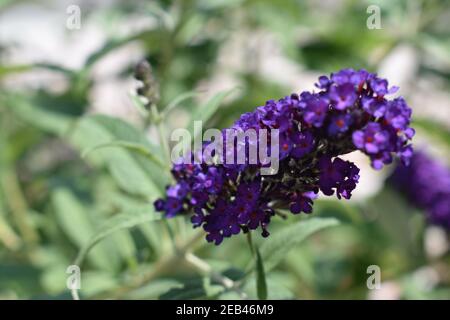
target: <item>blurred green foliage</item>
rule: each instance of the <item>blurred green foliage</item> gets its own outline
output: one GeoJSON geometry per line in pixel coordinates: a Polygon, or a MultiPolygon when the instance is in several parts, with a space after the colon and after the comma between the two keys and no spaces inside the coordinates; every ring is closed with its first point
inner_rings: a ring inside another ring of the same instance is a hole
{"type": "MultiPolygon", "coordinates": [[[[250,38],[262,29],[274,36],[282,53],[302,70],[329,72],[348,67],[375,70],[386,55],[401,43],[411,45],[419,56],[417,77],[430,76],[439,78],[448,91],[450,83],[450,47],[448,25],[450,10],[446,1],[339,1],[203,0],[162,1],[117,1],[102,11],[88,8],[84,20],[100,23],[110,39],[89,55],[82,67],[75,70],[45,62],[34,64],[0,65],[0,82],[38,70],[45,70],[63,77],[68,84],[63,91],[57,93],[44,86],[34,90],[4,86],[0,95],[0,298],[71,298],[66,285],[66,268],[76,261],[82,268],[82,298],[178,299],[264,297],[279,299],[368,298],[366,266],[377,264],[381,267],[383,281],[396,281],[402,298],[450,298],[449,277],[431,290],[416,279],[415,271],[425,266],[449,273],[449,255],[434,260],[427,256],[423,247],[425,225],[423,213],[411,207],[394,191],[387,189],[365,202],[316,201],[313,217],[291,217],[272,222],[270,239],[264,240],[257,236],[253,240],[258,249],[257,277],[253,276],[255,266],[244,236],[225,241],[219,248],[199,240],[194,247],[196,254],[208,268],[199,268],[199,263],[177,260],[172,242],[182,247],[198,230],[192,230],[188,221],[178,217],[165,223],[153,210],[152,203],[171,180],[159,166],[164,160],[163,151],[152,130],[148,138],[148,121],[142,119],[133,125],[117,117],[90,114],[92,87],[103,79],[96,78],[93,69],[110,54],[132,43],[139,43],[153,67],[161,90],[160,112],[170,126],[172,112],[164,112],[164,108],[185,92],[192,92],[176,108],[208,121],[209,126],[226,127],[242,113],[248,111],[270,99],[289,94],[287,87],[260,75],[253,65],[257,59],[258,47],[248,53],[248,67],[236,73],[240,87],[230,100],[221,92],[205,104],[197,105],[197,84],[212,78],[217,72],[219,53],[232,36],[241,32],[250,38]],[[136,14],[153,19],[156,25],[124,37],[116,36],[113,24],[136,14]],[[368,30],[366,7],[377,3],[382,9],[382,30],[368,30]],[[231,280],[236,287],[224,285],[224,279],[231,280]]],[[[415,118],[419,133],[432,138],[449,154],[449,131],[428,119],[415,118]]],[[[120,79],[130,79],[134,65],[131,60],[119,73],[120,79]]],[[[10,11],[16,4],[10,1],[0,1],[0,13],[10,11]]]]}

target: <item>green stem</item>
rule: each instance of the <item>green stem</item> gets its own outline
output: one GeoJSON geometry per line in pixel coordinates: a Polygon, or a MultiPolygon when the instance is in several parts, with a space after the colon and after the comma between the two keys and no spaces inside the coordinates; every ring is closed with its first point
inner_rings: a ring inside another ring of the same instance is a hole
{"type": "Polygon", "coordinates": [[[256,272],[256,290],[258,297],[258,299],[263,300],[267,300],[267,284],[265,272],[263,262],[260,254],[258,249],[254,246],[250,230],[247,234],[247,239],[250,249],[253,258],[255,262],[256,272]]]}
{"type": "Polygon", "coordinates": [[[185,261],[192,265],[200,272],[205,274],[209,276],[214,280],[218,282],[225,288],[229,290],[235,291],[242,299],[247,299],[248,297],[245,292],[241,290],[236,282],[229,278],[223,275],[212,270],[212,267],[208,263],[201,259],[197,256],[189,252],[187,252],[184,256],[185,261]]]}
{"type": "Polygon", "coordinates": [[[253,255],[254,257],[255,251],[254,246],[251,233],[249,230],[247,233],[247,241],[249,245],[250,250],[253,258],[253,255]]]}

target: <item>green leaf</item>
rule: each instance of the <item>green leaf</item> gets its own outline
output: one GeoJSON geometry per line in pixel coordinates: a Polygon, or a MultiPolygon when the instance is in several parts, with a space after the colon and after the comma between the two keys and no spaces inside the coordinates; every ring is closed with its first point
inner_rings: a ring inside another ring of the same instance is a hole
{"type": "Polygon", "coordinates": [[[204,124],[210,120],[210,119],[216,112],[219,108],[222,101],[227,96],[232,92],[238,88],[234,88],[229,90],[224,91],[217,94],[207,101],[205,105],[201,107],[196,109],[191,118],[188,128],[194,140],[197,137],[203,133],[201,132],[194,132],[194,121],[200,121],[204,124]]]}
{"type": "Polygon", "coordinates": [[[15,293],[12,299],[28,298],[32,295],[38,294],[42,292],[42,288],[39,282],[40,271],[37,267],[30,264],[19,263],[2,259],[0,266],[0,291],[3,300],[5,296],[5,293],[10,290],[15,293]]]}
{"type": "Polygon", "coordinates": [[[83,271],[81,280],[83,296],[90,297],[101,293],[105,291],[111,290],[117,287],[117,278],[113,275],[104,272],[92,271],[83,271]]]}
{"type": "Polygon", "coordinates": [[[98,50],[90,55],[86,60],[84,68],[87,69],[89,68],[102,58],[114,50],[131,42],[132,41],[136,40],[139,36],[133,34],[132,36],[123,38],[121,39],[112,39],[108,41],[98,50]]]}
{"type": "Polygon", "coordinates": [[[32,100],[20,95],[12,94],[5,94],[0,97],[1,101],[0,106],[4,105],[17,115],[20,119],[44,131],[60,135],[64,133],[69,127],[74,118],[70,116],[45,108],[32,102],[32,100]]]}
{"type": "Polygon", "coordinates": [[[123,46],[128,44],[133,41],[139,40],[150,41],[150,43],[154,43],[158,37],[158,30],[145,30],[141,32],[136,34],[131,34],[130,36],[108,40],[100,49],[93,53],[87,58],[84,67],[85,71],[91,68],[91,67],[105,56],[111,52],[123,46]]]}
{"type": "Polygon", "coordinates": [[[437,66],[438,66],[442,69],[450,70],[450,58],[448,53],[450,49],[450,41],[427,35],[423,34],[424,35],[419,36],[419,41],[417,42],[429,56],[437,66]]]}
{"type": "Polygon", "coordinates": [[[337,219],[333,218],[311,218],[306,220],[300,221],[295,224],[278,231],[278,232],[271,237],[270,241],[266,241],[260,248],[261,257],[265,264],[265,268],[266,272],[277,266],[283,259],[289,251],[300,244],[304,240],[311,235],[325,228],[338,225],[339,223],[337,219]]]}
{"type": "MultiPolygon", "coordinates": [[[[290,280],[288,283],[292,285],[295,283],[295,279],[282,279],[285,278],[289,278],[289,273],[278,274],[278,273],[273,272],[270,274],[266,274],[267,292],[267,299],[272,300],[283,300],[294,299],[295,297],[290,288],[290,286],[286,285],[286,280],[290,280]]],[[[257,281],[256,277],[252,277],[246,281],[242,289],[247,294],[249,299],[252,300],[259,299],[257,289],[257,281]]],[[[230,295],[230,291],[222,293],[219,297],[219,299],[241,299],[240,295],[230,295]]]]}
{"type": "Polygon", "coordinates": [[[417,118],[413,120],[412,126],[415,128],[418,128],[423,130],[425,134],[426,134],[446,145],[446,146],[450,148],[450,131],[441,124],[435,121],[427,119],[421,118],[417,118]]]}
{"type": "Polygon", "coordinates": [[[223,287],[217,284],[213,284],[208,277],[196,277],[182,280],[178,285],[172,287],[163,294],[159,296],[160,299],[165,300],[195,299],[202,299],[214,297],[222,292],[223,292],[223,287]]]}
{"type": "Polygon", "coordinates": [[[416,225],[413,221],[414,217],[420,217],[421,222],[423,215],[420,209],[414,207],[401,193],[389,186],[386,186],[372,198],[366,201],[366,211],[377,217],[377,226],[383,230],[384,239],[390,243],[391,248],[398,248],[401,255],[409,255],[412,259],[421,254],[420,244],[423,240],[422,239],[423,225],[416,225]]]}
{"type": "Polygon", "coordinates": [[[258,299],[262,300],[266,300],[267,298],[267,285],[263,262],[261,255],[258,248],[255,248],[256,254],[256,284],[258,299]]]}
{"type": "Polygon", "coordinates": [[[168,291],[168,288],[174,288],[178,287],[179,288],[183,286],[181,282],[175,279],[154,279],[153,281],[124,295],[125,299],[137,300],[144,299],[156,299],[168,291]]]}
{"type": "MultiPolygon", "coordinates": [[[[86,246],[88,239],[94,235],[95,227],[92,218],[88,213],[87,209],[73,194],[69,189],[63,188],[59,188],[52,193],[52,202],[57,220],[67,237],[76,245],[80,248],[86,246]]],[[[109,270],[114,269],[115,265],[114,261],[108,253],[106,246],[99,246],[88,259],[97,267],[109,270]]]]}
{"type": "Polygon", "coordinates": [[[195,91],[189,91],[178,96],[171,101],[164,109],[162,115],[163,118],[167,117],[167,116],[170,112],[184,101],[194,97],[197,96],[198,96],[199,93],[195,91]]]}
{"type": "Polygon", "coordinates": [[[49,71],[59,72],[67,76],[74,76],[75,73],[71,70],[65,68],[61,66],[48,63],[39,63],[35,64],[29,64],[4,66],[0,66],[0,78],[7,76],[13,73],[16,73],[27,72],[37,68],[51,70],[49,71]]]}
{"type": "Polygon", "coordinates": [[[149,209],[145,211],[136,213],[127,213],[119,214],[114,216],[108,220],[90,237],[86,243],[79,252],[74,264],[81,266],[86,256],[89,252],[97,244],[110,235],[118,231],[132,228],[140,224],[159,220],[160,216],[155,213],[149,204],[149,209]]]}
{"type": "Polygon", "coordinates": [[[159,166],[155,164],[156,159],[160,159],[161,149],[149,142],[144,135],[131,125],[121,119],[110,117],[103,115],[87,116],[79,121],[75,127],[70,137],[73,144],[83,151],[94,148],[98,149],[100,145],[109,145],[119,141],[122,146],[126,146],[127,149],[121,148],[103,148],[87,159],[98,165],[105,164],[118,185],[124,190],[132,194],[143,196],[152,201],[162,194],[164,188],[169,182],[168,176],[159,166]],[[141,153],[129,152],[130,148],[141,151],[141,153]],[[153,162],[148,158],[153,157],[153,162]]]}
{"type": "Polygon", "coordinates": [[[28,71],[32,69],[32,66],[30,65],[12,65],[8,66],[0,66],[0,78],[4,77],[14,73],[19,73],[28,71]]]}
{"type": "Polygon", "coordinates": [[[129,268],[134,270],[137,264],[136,256],[137,252],[136,244],[132,235],[128,230],[123,230],[115,233],[110,237],[115,246],[115,249],[123,260],[127,262],[129,268]]]}
{"type": "Polygon", "coordinates": [[[0,0],[0,9],[5,10],[7,6],[12,4],[16,1],[12,0],[0,0]]]}
{"type": "Polygon", "coordinates": [[[141,99],[141,97],[132,92],[130,92],[129,95],[130,99],[142,117],[147,118],[149,113],[144,103],[141,99]]]}
{"type": "Polygon", "coordinates": [[[111,147],[122,147],[129,150],[136,152],[144,156],[158,166],[163,169],[167,169],[166,166],[159,157],[146,148],[146,146],[141,144],[126,141],[118,140],[114,141],[100,144],[90,148],[83,150],[81,157],[84,158],[89,154],[94,151],[102,148],[111,147]]]}

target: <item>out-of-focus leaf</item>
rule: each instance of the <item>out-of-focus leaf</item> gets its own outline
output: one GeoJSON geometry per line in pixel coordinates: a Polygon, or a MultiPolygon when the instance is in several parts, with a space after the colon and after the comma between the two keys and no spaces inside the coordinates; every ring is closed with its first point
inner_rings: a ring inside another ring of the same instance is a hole
{"type": "Polygon", "coordinates": [[[411,205],[400,193],[389,187],[384,187],[374,198],[367,201],[367,210],[376,217],[378,225],[383,228],[385,237],[389,239],[391,243],[391,247],[400,247],[399,255],[408,255],[412,258],[418,259],[420,254],[420,248],[422,240],[420,235],[423,227],[419,225],[419,229],[416,224],[412,223],[415,215],[420,216],[419,210],[411,205]]]}
{"type": "Polygon", "coordinates": [[[44,131],[56,134],[61,135],[68,129],[70,124],[73,120],[73,117],[60,113],[45,109],[38,105],[33,104],[31,100],[23,96],[10,94],[8,95],[0,96],[0,101],[21,119],[44,131]]]}
{"type": "Polygon", "coordinates": [[[18,73],[30,71],[36,68],[40,68],[45,69],[52,71],[59,72],[68,76],[73,76],[75,73],[71,70],[65,68],[61,66],[52,64],[44,63],[40,63],[36,64],[14,65],[6,66],[8,65],[0,66],[0,78],[14,73],[18,73]]]}
{"type": "Polygon", "coordinates": [[[13,1],[15,0],[0,0],[0,9],[4,9],[9,5],[15,2],[13,1]]]}
{"type": "Polygon", "coordinates": [[[128,44],[133,41],[143,39],[147,39],[156,35],[157,35],[157,30],[146,30],[139,33],[130,35],[130,36],[119,39],[112,39],[108,41],[100,48],[89,56],[86,61],[84,68],[87,70],[98,61],[105,56],[114,50],[128,44]]]}
{"type": "MultiPolygon", "coordinates": [[[[113,177],[121,188],[133,194],[137,194],[152,200],[160,196],[169,180],[162,170],[146,157],[141,154],[133,153],[122,148],[103,148],[94,154],[88,159],[94,161],[100,159],[93,156],[99,156],[107,166],[113,177]]],[[[160,148],[150,143],[138,130],[123,120],[102,115],[96,115],[84,118],[78,123],[72,133],[71,138],[72,142],[82,150],[90,149],[103,144],[107,144],[119,140],[134,146],[141,145],[156,157],[160,158],[160,148]]]]}
{"type": "MultiPolygon", "coordinates": [[[[52,202],[57,220],[67,237],[80,248],[86,246],[88,242],[88,239],[94,235],[95,227],[87,209],[79,201],[68,189],[61,188],[54,191],[52,195],[52,202]]],[[[108,270],[114,269],[115,265],[114,260],[107,250],[106,246],[100,246],[89,256],[89,260],[98,267],[108,270]]]]}
{"type": "Polygon", "coordinates": [[[191,118],[189,124],[188,129],[191,134],[191,136],[195,141],[195,138],[202,134],[202,132],[196,132],[194,126],[194,121],[201,121],[203,125],[208,122],[208,121],[215,113],[219,109],[220,105],[224,98],[225,98],[232,92],[237,89],[235,88],[228,90],[216,94],[206,102],[206,104],[196,109],[191,118]]]}
{"type": "MultiPolygon", "coordinates": [[[[34,252],[33,257],[35,266],[39,267],[42,271],[40,278],[40,283],[46,292],[52,295],[60,294],[67,291],[66,283],[68,274],[66,272],[67,267],[71,264],[70,258],[65,255],[65,251],[60,248],[65,244],[52,244],[37,248],[34,252]]],[[[53,242],[55,242],[52,238],[53,242]]]]}
{"type": "Polygon", "coordinates": [[[110,290],[114,289],[117,285],[117,278],[110,274],[104,272],[94,271],[88,271],[81,274],[81,281],[82,285],[81,289],[84,296],[91,296],[96,295],[104,291],[110,290]]]}
{"type": "Polygon", "coordinates": [[[130,92],[129,95],[130,99],[142,117],[147,118],[149,113],[144,103],[139,96],[132,92],[130,92]]]}
{"type": "MultiPolygon", "coordinates": [[[[320,217],[333,217],[338,219],[342,223],[347,223],[360,224],[363,222],[363,218],[360,212],[356,206],[349,203],[337,200],[331,201],[328,199],[324,200],[320,199],[317,199],[314,204],[314,211],[320,214],[320,217]]],[[[286,213],[289,214],[288,210],[286,213]]]]}
{"type": "Polygon", "coordinates": [[[131,37],[129,37],[121,39],[113,39],[108,41],[99,49],[90,55],[87,59],[85,63],[85,67],[86,69],[90,67],[103,57],[114,50],[122,46],[127,44],[132,41],[137,40],[138,36],[133,34],[131,37]]]}
{"type": "Polygon", "coordinates": [[[312,218],[302,221],[300,221],[293,225],[285,228],[272,235],[270,241],[264,242],[260,249],[261,256],[264,262],[266,271],[270,270],[280,263],[285,256],[290,250],[298,245],[309,236],[321,230],[329,227],[338,225],[339,223],[337,219],[331,218],[312,218]]]}
{"type": "MultiPolygon", "coordinates": [[[[10,250],[14,251],[18,249],[21,245],[22,241],[14,231],[13,229],[6,220],[3,214],[1,208],[0,210],[0,243],[10,250]]],[[[2,200],[0,197],[0,204],[2,200]]]]}
{"type": "Polygon", "coordinates": [[[149,284],[128,293],[124,297],[128,299],[153,299],[157,298],[167,292],[168,288],[179,288],[184,285],[179,281],[174,279],[156,279],[149,284]]]}
{"type": "Polygon", "coordinates": [[[159,166],[160,168],[165,169],[165,166],[161,159],[149,150],[143,145],[138,143],[134,143],[126,141],[117,140],[111,142],[103,143],[87,149],[83,151],[81,156],[84,158],[90,153],[94,151],[102,148],[111,147],[120,147],[139,153],[144,156],[155,164],[159,166]]]}
{"type": "Polygon", "coordinates": [[[50,265],[45,269],[41,277],[40,281],[45,289],[49,294],[57,294],[62,292],[67,289],[66,285],[67,277],[66,271],[67,265],[55,264],[57,265],[50,265]]]}
{"type": "Polygon", "coordinates": [[[7,292],[6,290],[15,292],[19,297],[26,297],[30,295],[37,294],[41,289],[38,279],[39,279],[40,271],[33,266],[29,265],[24,265],[15,263],[7,262],[2,262],[0,265],[0,297],[7,292]]]}
{"type": "Polygon", "coordinates": [[[251,111],[262,102],[275,97],[281,97],[285,94],[286,88],[277,83],[277,84],[260,78],[254,75],[247,75],[244,79],[247,84],[245,88],[245,95],[242,95],[234,101],[229,104],[226,108],[219,108],[216,113],[214,124],[220,127],[229,127],[242,113],[251,111]]]}
{"type": "Polygon", "coordinates": [[[163,111],[162,116],[164,118],[175,108],[181,104],[182,102],[192,98],[198,95],[199,93],[195,91],[189,91],[178,96],[169,103],[163,111]]]}
{"type": "Polygon", "coordinates": [[[198,5],[201,9],[206,10],[214,10],[227,9],[232,8],[238,6],[244,2],[244,0],[222,0],[212,1],[204,0],[200,0],[199,2],[198,0],[198,5]]]}
{"type": "MultiPolygon", "coordinates": [[[[290,299],[295,298],[293,294],[286,285],[285,285],[280,277],[276,275],[267,275],[266,281],[267,285],[267,299],[273,299],[277,300],[286,299],[290,299]]],[[[243,288],[244,292],[248,295],[249,299],[255,299],[259,298],[257,291],[257,281],[255,278],[251,278],[246,283],[243,288]]],[[[236,296],[229,296],[226,292],[225,294],[221,294],[220,299],[241,299],[236,296]]]]}
{"type": "Polygon", "coordinates": [[[150,1],[146,7],[146,13],[156,18],[161,29],[164,29],[168,31],[173,31],[174,28],[176,24],[176,19],[177,19],[171,12],[166,9],[162,7],[162,4],[155,1],[151,2],[150,1]]]}
{"type": "Polygon", "coordinates": [[[171,288],[165,293],[158,298],[165,300],[171,300],[194,299],[212,297],[218,294],[223,291],[223,287],[219,285],[212,284],[209,278],[203,277],[205,278],[197,278],[189,279],[182,281],[181,285],[171,288]]]}
{"type": "Polygon", "coordinates": [[[91,236],[88,239],[78,254],[74,264],[81,266],[86,256],[93,247],[105,238],[114,233],[121,230],[132,228],[140,224],[158,220],[161,218],[153,211],[150,205],[148,210],[142,212],[132,213],[127,213],[119,214],[111,218],[107,221],[91,236]]]}
{"type": "Polygon", "coordinates": [[[131,268],[135,268],[137,263],[136,256],[137,250],[132,235],[126,230],[122,230],[124,231],[119,231],[115,233],[111,236],[111,239],[114,244],[117,251],[121,256],[128,264],[131,268]]]}
{"type": "Polygon", "coordinates": [[[413,127],[421,129],[427,134],[433,138],[443,143],[450,148],[450,131],[440,124],[435,121],[427,119],[419,118],[415,118],[412,125],[413,127]]]}
{"type": "Polygon", "coordinates": [[[417,42],[423,49],[427,53],[432,57],[433,64],[439,63],[439,68],[445,68],[446,70],[450,70],[450,58],[449,54],[450,48],[450,42],[442,39],[439,39],[423,34],[417,42]]]}
{"type": "Polygon", "coordinates": [[[0,66],[0,78],[14,73],[17,73],[29,71],[32,67],[31,65],[13,65],[9,66],[0,66]]]}
{"type": "MultiPolygon", "coordinates": [[[[139,212],[146,211],[153,204],[142,202],[142,200],[125,194],[117,190],[113,187],[114,191],[107,192],[108,186],[111,187],[111,178],[104,182],[108,185],[102,185],[97,192],[104,192],[103,196],[97,200],[97,203],[102,203],[108,201],[108,206],[112,206],[119,212],[139,212]]],[[[153,252],[157,253],[164,249],[161,245],[161,231],[163,231],[158,224],[140,224],[138,227],[140,233],[147,241],[149,246],[147,247],[153,252]]],[[[129,233],[128,231],[124,231],[125,233],[129,233]]]]}
{"type": "Polygon", "coordinates": [[[66,235],[77,245],[82,246],[86,239],[92,234],[93,230],[92,222],[86,212],[86,210],[72,194],[69,190],[63,188],[54,191],[52,201],[55,211],[56,216],[61,226],[64,230],[66,235]]]}

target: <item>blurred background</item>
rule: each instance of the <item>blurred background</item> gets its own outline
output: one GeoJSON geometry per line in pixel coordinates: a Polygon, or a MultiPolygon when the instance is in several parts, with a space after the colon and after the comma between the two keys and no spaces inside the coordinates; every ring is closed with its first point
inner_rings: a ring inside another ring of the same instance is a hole
{"type": "MultiPolygon", "coordinates": [[[[158,143],[155,130],[148,127],[137,106],[133,68],[144,58],[151,62],[159,86],[161,107],[186,92],[196,92],[175,111],[167,113],[168,130],[188,125],[192,113],[217,93],[237,87],[224,101],[208,122],[209,127],[225,128],[242,113],[251,110],[267,101],[312,88],[318,76],[345,68],[364,68],[388,79],[391,85],[397,85],[413,111],[414,127],[418,131],[413,142],[416,149],[439,162],[448,176],[450,161],[450,2],[443,0],[380,1],[238,0],[120,1],[26,1],[0,0],[0,299],[69,299],[66,269],[106,220],[120,213],[145,213],[164,185],[156,170],[125,150],[107,150],[84,157],[79,156],[82,151],[99,143],[125,137],[148,140],[153,146],[158,143]],[[373,5],[380,10],[380,28],[369,28],[373,5]],[[106,115],[95,123],[84,121],[85,117],[94,114],[106,115]]],[[[315,204],[313,216],[335,217],[342,222],[339,226],[324,230],[292,249],[282,262],[268,274],[269,297],[277,299],[450,299],[449,210],[448,199],[440,206],[448,224],[432,224],[427,206],[417,204],[405,189],[389,182],[395,164],[379,172],[372,170],[365,156],[356,153],[348,155],[362,169],[360,182],[350,202],[320,198],[315,204]],[[368,290],[366,283],[369,265],[379,265],[383,284],[379,290],[368,290]]],[[[139,224],[136,228],[115,232],[91,249],[82,268],[82,298],[170,299],[183,298],[234,298],[233,292],[223,292],[185,265],[178,265],[150,281],[142,281],[132,288],[128,287],[172,249],[160,222],[139,224]]],[[[204,243],[197,253],[217,271],[238,280],[250,259],[244,236],[227,240],[219,247],[204,243]]],[[[272,232],[304,217],[295,216],[271,223],[272,232]]],[[[448,197],[450,182],[433,179],[448,197]]],[[[188,225],[177,235],[182,240],[192,231],[188,225]]],[[[255,294],[251,280],[244,289],[251,298],[255,294]]]]}

